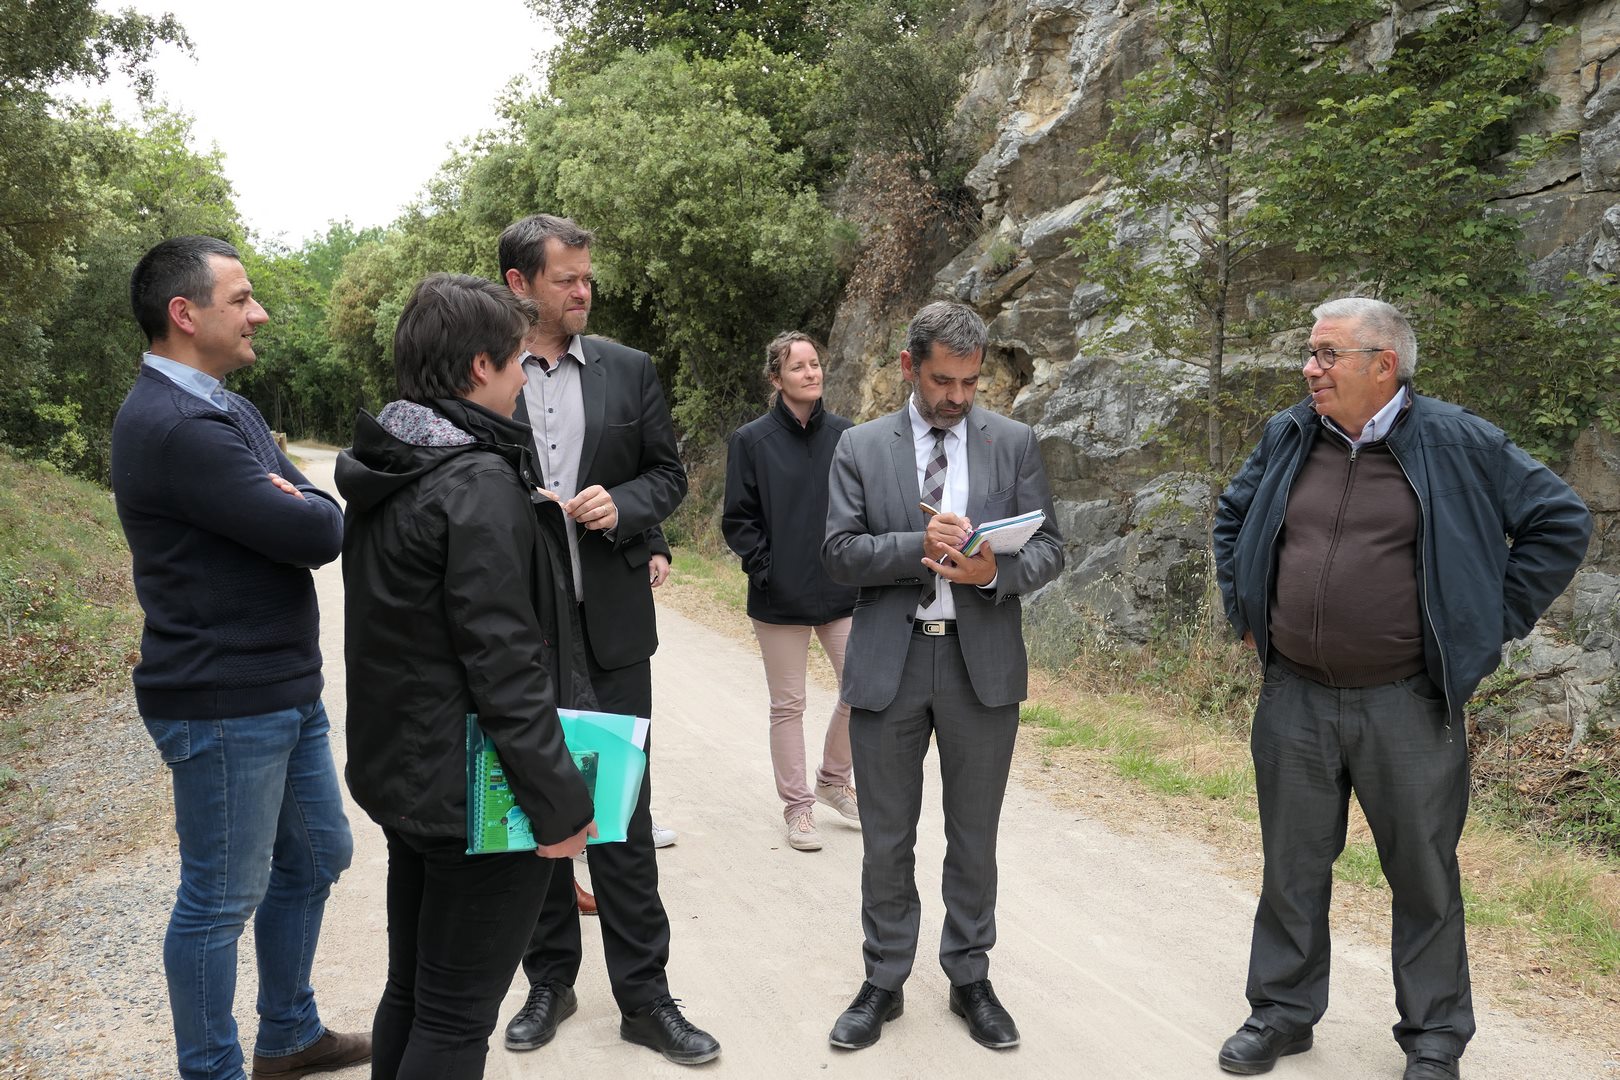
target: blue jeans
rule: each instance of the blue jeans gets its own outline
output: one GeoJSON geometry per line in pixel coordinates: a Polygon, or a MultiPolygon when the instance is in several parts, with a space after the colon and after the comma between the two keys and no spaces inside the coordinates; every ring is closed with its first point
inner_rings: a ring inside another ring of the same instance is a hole
{"type": "Polygon", "coordinates": [[[328,740],[329,721],[319,699],[307,705],[260,715],[208,721],[143,719],[173,778],[176,828],[181,856],[180,882],[164,945],[164,958],[181,1075],[184,1080],[237,1080],[243,1076],[243,1055],[232,1010],[236,987],[237,943],[248,917],[253,915],[259,976],[257,1054],[273,1057],[298,1053],[323,1036],[310,981],[311,968],[329,888],[350,864],[353,847],[328,740]]]}

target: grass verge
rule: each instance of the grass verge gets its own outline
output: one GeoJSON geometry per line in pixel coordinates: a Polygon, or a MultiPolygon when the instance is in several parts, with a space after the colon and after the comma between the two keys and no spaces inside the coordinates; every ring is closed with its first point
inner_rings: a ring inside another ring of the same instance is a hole
{"type": "Polygon", "coordinates": [[[0,451],[0,853],[12,844],[36,800],[27,766],[33,752],[52,730],[54,696],[95,686],[112,676],[123,677],[136,656],[140,618],[130,581],[128,555],[109,491],[36,463],[24,463],[0,451]]]}

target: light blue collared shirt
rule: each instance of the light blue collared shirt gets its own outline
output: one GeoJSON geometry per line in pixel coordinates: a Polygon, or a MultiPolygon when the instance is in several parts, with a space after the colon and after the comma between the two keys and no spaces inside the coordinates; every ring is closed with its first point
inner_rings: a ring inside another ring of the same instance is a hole
{"type": "Polygon", "coordinates": [[[1387,437],[1401,411],[1407,402],[1408,390],[1404,383],[1398,390],[1396,395],[1370,419],[1359,435],[1353,436],[1346,432],[1336,423],[1324,416],[1323,421],[1328,428],[1347,440],[1353,448],[1357,449],[1387,437]]]}
{"type": "Polygon", "coordinates": [[[224,411],[228,411],[223,387],[220,381],[198,369],[151,352],[145,352],[142,359],[143,364],[151,367],[179,387],[224,411]]]}

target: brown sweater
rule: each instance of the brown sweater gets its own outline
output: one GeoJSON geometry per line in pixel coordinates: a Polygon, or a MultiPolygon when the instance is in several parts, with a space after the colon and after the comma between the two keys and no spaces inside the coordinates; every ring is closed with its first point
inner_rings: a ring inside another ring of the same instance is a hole
{"type": "Polygon", "coordinates": [[[1417,497],[1385,442],[1373,443],[1354,452],[1338,435],[1323,430],[1292,486],[1278,545],[1277,577],[1269,614],[1270,642],[1286,663],[1304,676],[1333,687],[1364,687],[1396,681],[1425,669],[1417,558],[1420,517],[1417,497]]]}

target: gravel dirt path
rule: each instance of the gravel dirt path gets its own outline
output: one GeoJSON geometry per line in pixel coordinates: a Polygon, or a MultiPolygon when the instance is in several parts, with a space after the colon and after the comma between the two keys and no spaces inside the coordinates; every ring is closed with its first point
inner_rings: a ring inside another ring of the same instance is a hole
{"type": "MultiPolygon", "coordinates": [[[[1023,1031],[1023,1046],[1001,1054],[977,1047],[946,1007],[947,985],[936,964],[942,834],[936,778],[931,777],[918,843],[918,878],[924,905],[923,938],[904,1017],[888,1026],[879,1045],[853,1055],[830,1050],[826,1031],[860,983],[859,834],[827,812],[818,815],[825,847],[814,854],[786,846],[766,747],[764,677],[754,648],[663,606],[654,668],[657,745],[654,815],[681,835],[678,844],[661,852],[662,892],[674,926],[670,981],[692,1020],[717,1035],[724,1053],[701,1073],[729,1077],[947,1077],[1214,1078],[1216,1049],[1246,1013],[1242,995],[1253,893],[1224,872],[1212,848],[1198,840],[1109,824],[1049,795],[1030,753],[1021,753],[1003,816],[998,939],[991,978],[1023,1031]]],[[[170,1033],[159,951],[177,867],[165,829],[114,827],[118,818],[164,817],[167,780],[132,709],[108,702],[101,756],[117,774],[112,822],[51,832],[35,843],[66,845],[79,853],[72,872],[40,873],[0,898],[0,1077],[172,1076],[170,1033]]],[[[384,976],[386,855],[379,829],[351,806],[357,857],[329,902],[315,978],[324,1020],[337,1029],[367,1028],[384,976]]],[[[1310,1054],[1286,1059],[1273,1074],[1284,1080],[1399,1080],[1403,1061],[1388,1032],[1394,1016],[1386,952],[1357,927],[1336,939],[1332,1005],[1310,1054]]],[[[519,1055],[492,1049],[490,1078],[684,1076],[690,1073],[620,1039],[593,922],[587,918],[579,1012],[543,1050],[519,1055]]],[[[1612,1060],[1539,1024],[1477,999],[1480,1032],[1466,1057],[1465,1074],[1475,1080],[1561,1080],[1617,1076],[1612,1060]]],[[[341,577],[335,564],[319,572],[333,747],[341,768],[344,752],[341,577]]],[[[250,935],[243,943],[237,1017],[251,1037],[255,985],[250,935]]],[[[299,449],[316,484],[330,485],[332,453],[299,449]]],[[[809,711],[816,734],[834,699],[827,688],[812,686],[809,711]]],[[[502,1010],[502,1023],[523,999],[520,974],[502,1010]]]]}

